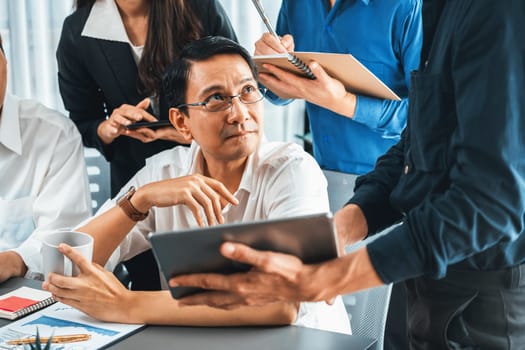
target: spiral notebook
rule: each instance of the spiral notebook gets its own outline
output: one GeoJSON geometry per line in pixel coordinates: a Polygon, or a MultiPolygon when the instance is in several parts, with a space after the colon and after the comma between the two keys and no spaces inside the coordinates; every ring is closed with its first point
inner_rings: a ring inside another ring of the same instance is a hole
{"type": "Polygon", "coordinates": [[[307,64],[312,60],[317,61],[329,75],[343,83],[347,91],[354,93],[370,96],[383,99],[396,100],[400,100],[400,97],[395,93],[383,82],[353,56],[349,54],[310,52],[292,52],[288,54],[264,55],[253,56],[253,59],[258,68],[259,72],[267,72],[262,66],[262,64],[271,64],[288,71],[307,77],[311,79],[315,79],[307,64]]]}
{"type": "Polygon", "coordinates": [[[56,302],[52,297],[51,293],[33,288],[24,286],[7,293],[0,296],[0,318],[3,318],[13,320],[28,314],[32,312],[43,308],[56,302]]]}

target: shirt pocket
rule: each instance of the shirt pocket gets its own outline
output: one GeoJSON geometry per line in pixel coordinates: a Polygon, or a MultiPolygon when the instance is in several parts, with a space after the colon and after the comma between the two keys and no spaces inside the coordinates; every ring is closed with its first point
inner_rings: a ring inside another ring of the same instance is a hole
{"type": "Polygon", "coordinates": [[[447,168],[447,149],[454,123],[455,116],[453,98],[453,94],[447,91],[441,74],[432,74],[417,72],[411,72],[411,86],[409,96],[409,116],[408,120],[410,151],[410,158],[416,171],[431,172],[437,172],[447,168]]]}
{"type": "Polygon", "coordinates": [[[33,214],[33,207],[36,197],[32,196],[27,196],[27,197],[5,200],[7,199],[0,199],[0,250],[14,248],[21,244],[35,229],[35,224],[33,214]]]}

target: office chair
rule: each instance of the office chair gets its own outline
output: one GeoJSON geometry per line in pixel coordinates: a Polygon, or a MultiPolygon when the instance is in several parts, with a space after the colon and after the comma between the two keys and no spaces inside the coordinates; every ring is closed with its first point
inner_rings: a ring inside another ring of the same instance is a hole
{"type": "Polygon", "coordinates": [[[352,333],[356,335],[376,339],[375,350],[383,350],[385,328],[390,299],[392,284],[378,287],[343,296],[343,300],[346,308],[349,315],[352,328],[352,333]]]}
{"type": "Polygon", "coordinates": [[[94,214],[107,199],[110,198],[110,185],[109,164],[97,150],[92,148],[85,148],[84,154],[85,158],[92,201],[92,210],[94,214]]]}
{"type": "Polygon", "coordinates": [[[327,180],[328,186],[327,188],[329,200],[330,211],[334,213],[341,209],[345,203],[349,200],[353,193],[355,182],[357,175],[334,171],[328,170],[323,170],[323,174],[327,180]]]}
{"type": "MultiPolygon", "coordinates": [[[[384,336],[392,286],[392,284],[342,296],[351,322],[353,334],[378,340],[375,346],[375,350],[383,350],[384,336]]],[[[348,200],[352,196],[357,175],[349,174],[335,171],[323,170],[325,176],[328,184],[328,192],[330,209],[333,214],[343,207],[348,200]]],[[[360,247],[388,232],[390,228],[383,232],[355,244],[346,248],[347,253],[360,247]]]]}

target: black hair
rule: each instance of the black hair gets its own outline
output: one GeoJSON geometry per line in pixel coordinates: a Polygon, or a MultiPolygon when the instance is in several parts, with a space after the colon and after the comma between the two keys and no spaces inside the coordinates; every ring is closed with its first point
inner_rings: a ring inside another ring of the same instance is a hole
{"type": "MultiPolygon", "coordinates": [[[[214,56],[222,54],[236,54],[242,57],[249,66],[255,80],[257,81],[257,69],[248,51],[240,45],[234,41],[220,36],[208,36],[190,43],[182,49],[179,57],[166,69],[162,79],[161,93],[160,98],[161,118],[167,118],[169,109],[170,108],[186,103],[187,84],[193,61],[194,62],[204,61],[214,56]]],[[[181,108],[182,113],[187,113],[187,108],[181,108]]]]}
{"type": "Polygon", "coordinates": [[[0,34],[0,49],[5,56],[5,52],[2,44],[2,38],[0,34]]]}
{"type": "MultiPolygon", "coordinates": [[[[203,36],[205,34],[202,23],[193,8],[192,1],[184,0],[149,0],[149,6],[148,27],[147,36],[142,56],[138,64],[139,87],[142,92],[149,95],[153,95],[157,93],[158,88],[161,83],[162,76],[165,69],[179,53],[181,48],[190,42],[203,36]]],[[[92,6],[97,0],[76,0],[76,8],[80,8],[86,6],[92,6]]]]}

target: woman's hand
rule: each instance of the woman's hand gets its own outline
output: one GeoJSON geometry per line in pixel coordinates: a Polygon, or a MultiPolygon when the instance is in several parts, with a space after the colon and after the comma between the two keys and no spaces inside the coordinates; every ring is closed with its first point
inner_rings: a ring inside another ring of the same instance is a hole
{"type": "Polygon", "coordinates": [[[164,140],[176,142],[180,144],[188,144],[192,141],[187,139],[173,127],[169,126],[165,127],[159,128],[155,130],[150,128],[139,128],[135,130],[127,130],[125,135],[138,139],[145,143],[151,142],[157,140],[164,140]]]}
{"type": "Polygon", "coordinates": [[[142,141],[143,142],[151,142],[151,135],[146,132],[146,133],[135,130],[131,131],[125,127],[139,121],[146,121],[153,122],[158,120],[145,110],[149,107],[150,102],[149,98],[145,98],[135,106],[126,104],[121,105],[119,108],[114,109],[110,117],[98,125],[97,134],[104,144],[110,144],[119,136],[124,135],[132,137],[142,141]]]}

